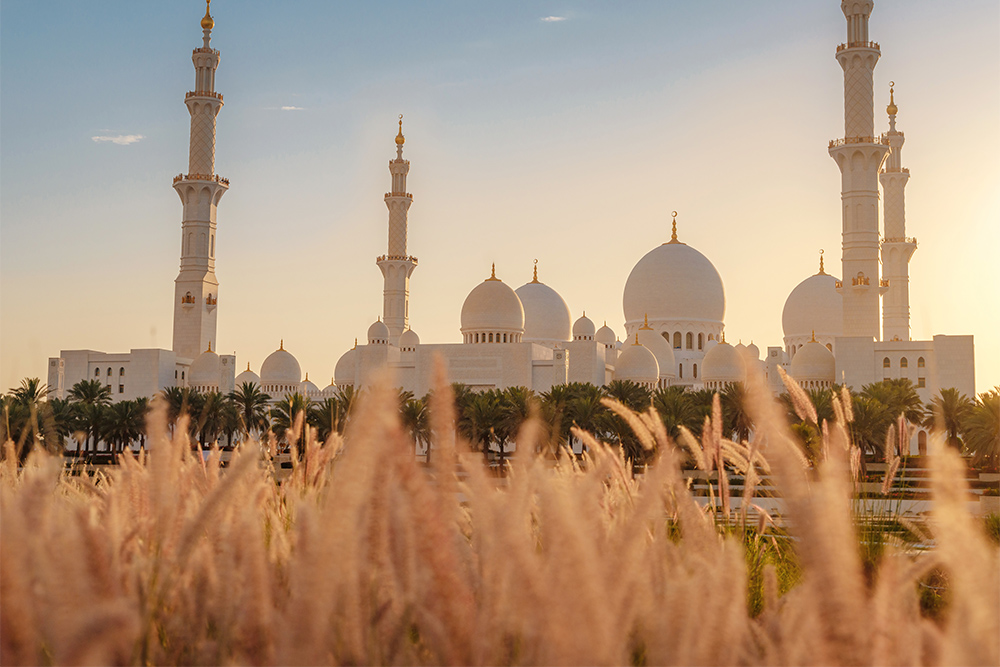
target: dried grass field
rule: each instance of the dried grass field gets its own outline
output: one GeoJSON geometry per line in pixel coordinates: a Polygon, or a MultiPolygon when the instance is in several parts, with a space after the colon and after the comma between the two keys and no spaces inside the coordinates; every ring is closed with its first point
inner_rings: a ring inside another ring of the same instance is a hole
{"type": "MultiPolygon", "coordinates": [[[[769,393],[750,387],[757,427],[751,444],[726,441],[712,419],[699,439],[685,434],[679,446],[670,441],[655,413],[636,414],[619,407],[646,448],[657,453],[643,475],[634,478],[620,453],[578,432],[590,448],[585,457],[514,455],[507,477],[494,476],[457,436],[447,384],[441,381],[431,407],[433,457],[426,467],[415,460],[412,442],[400,424],[395,390],[386,387],[369,390],[343,438],[306,442],[290,477],[276,484],[267,444],[244,446],[224,469],[216,452],[205,461],[192,451],[183,427],[172,438],[162,408],[150,416],[148,456],[123,455],[119,466],[95,477],[67,475],[61,459],[36,452],[21,469],[9,454],[0,473],[0,663],[12,664],[649,664],[1000,665],[1000,551],[967,509],[963,462],[947,448],[932,442],[934,512],[925,525],[908,527],[934,546],[918,550],[888,535],[874,561],[866,565],[852,479],[855,452],[845,427],[851,416],[838,402],[837,419],[823,430],[821,463],[810,467],[769,393]],[[786,509],[780,527],[759,512],[730,512],[726,487],[717,489],[717,513],[696,502],[680,472],[681,457],[692,457],[706,471],[726,465],[745,473],[748,500],[755,478],[767,475],[780,490],[786,509]]],[[[533,451],[539,424],[529,419],[518,437],[519,451],[533,451]]],[[[799,392],[796,408],[809,412],[808,398],[799,392]]]]}

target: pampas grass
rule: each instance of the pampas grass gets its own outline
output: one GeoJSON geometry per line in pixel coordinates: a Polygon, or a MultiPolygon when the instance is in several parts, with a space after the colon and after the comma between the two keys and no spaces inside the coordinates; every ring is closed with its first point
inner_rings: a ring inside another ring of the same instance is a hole
{"type": "MultiPolygon", "coordinates": [[[[320,444],[304,429],[291,476],[276,484],[267,442],[245,445],[224,469],[215,450],[206,460],[193,454],[183,426],[169,432],[162,406],[149,416],[149,457],[127,454],[105,477],[69,477],[58,457],[35,453],[21,470],[9,455],[0,471],[0,656],[3,664],[927,664],[998,664],[1000,660],[1000,558],[964,505],[967,494],[961,460],[942,443],[932,441],[935,550],[915,555],[888,544],[870,581],[863,571],[852,510],[854,450],[847,432],[850,406],[835,400],[836,422],[822,426],[823,458],[811,469],[771,397],[759,384],[748,387],[757,428],[752,445],[722,439],[716,407],[700,440],[683,429],[680,450],[669,439],[658,416],[610,405],[657,456],[638,480],[620,452],[575,429],[589,451],[580,461],[561,452],[555,457],[514,456],[507,478],[492,477],[456,432],[449,388],[440,369],[431,409],[432,465],[417,464],[412,443],[398,420],[397,395],[387,382],[368,391],[345,435],[320,444]],[[718,476],[723,522],[697,504],[680,472],[680,461],[690,454],[706,472],[736,466],[751,487],[767,474],[779,487],[791,537],[779,543],[766,512],[731,523],[726,473],[718,476]],[[932,571],[945,574],[949,588],[947,607],[932,620],[921,615],[918,584],[932,571]],[[784,580],[775,555],[794,549],[796,577],[784,580]]],[[[519,451],[534,451],[543,429],[530,419],[519,434],[519,451]]],[[[815,415],[805,393],[788,386],[800,414],[815,415]]]]}

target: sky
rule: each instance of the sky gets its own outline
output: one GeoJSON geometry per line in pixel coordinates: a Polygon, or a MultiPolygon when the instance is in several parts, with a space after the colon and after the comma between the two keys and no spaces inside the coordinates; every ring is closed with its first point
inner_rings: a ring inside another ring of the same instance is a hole
{"type": "MultiPolygon", "coordinates": [[[[411,280],[410,323],[423,342],[460,342],[460,312],[465,296],[491,272],[515,288],[528,281],[536,258],[540,279],[562,294],[575,318],[583,313],[623,334],[622,289],[633,266],[648,250],[669,239],[671,211],[678,211],[678,236],[712,260],[725,283],[727,341],[781,346],[781,311],[788,292],[817,269],[820,248],[828,271],[840,276],[840,175],[826,144],[843,133],[843,76],[833,54],[847,33],[839,1],[677,2],[330,3],[214,0],[213,46],[223,53],[215,84],[226,100],[218,119],[216,170],[232,182],[218,210],[216,270],[220,282],[217,350],[256,370],[281,339],[320,388],[330,379],[338,359],[381,313],[382,278],[374,259],[386,250],[388,161],[394,157],[397,116],[403,114],[410,174],[409,252],[420,260],[411,280]]],[[[202,2],[99,2],[4,0],[0,7],[0,390],[16,386],[24,376],[46,377],[46,359],[67,348],[112,351],[171,346],[173,287],[179,264],[181,207],[170,181],[187,168],[189,116],[182,100],[195,83],[190,51],[201,45],[202,2]]],[[[1000,71],[1000,5],[994,0],[877,0],[869,31],[883,52],[875,72],[876,132],[886,131],[889,80],[895,81],[898,129],[905,132],[907,234],[920,244],[910,264],[911,337],[920,341],[938,333],[976,335],[976,391],[1000,385],[1000,71]]]]}

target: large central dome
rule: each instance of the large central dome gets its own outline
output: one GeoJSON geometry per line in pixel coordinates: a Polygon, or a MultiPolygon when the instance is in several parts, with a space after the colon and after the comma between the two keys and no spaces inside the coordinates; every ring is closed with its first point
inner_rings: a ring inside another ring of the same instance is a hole
{"type": "Polygon", "coordinates": [[[674,240],[652,249],[635,265],[625,285],[623,303],[626,324],[641,323],[647,315],[650,322],[679,321],[709,322],[721,324],[725,313],[725,297],[721,277],[711,262],[703,255],[692,247],[674,240]]]}

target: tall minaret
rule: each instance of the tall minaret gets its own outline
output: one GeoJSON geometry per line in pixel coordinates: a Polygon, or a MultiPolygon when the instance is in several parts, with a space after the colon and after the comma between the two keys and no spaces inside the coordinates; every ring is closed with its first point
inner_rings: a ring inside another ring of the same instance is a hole
{"type": "Polygon", "coordinates": [[[186,93],[185,102],[191,115],[189,165],[188,173],[175,176],[173,186],[183,204],[180,272],[175,281],[175,302],[173,332],[173,350],[180,357],[194,359],[213,342],[216,346],[218,283],[215,273],[215,243],[217,204],[229,186],[228,180],[215,175],[216,118],[223,104],[223,96],[215,91],[215,75],[220,59],[220,52],[209,47],[214,22],[208,10],[211,0],[207,0],[206,13],[201,22],[203,30],[203,46],[193,50],[192,59],[196,74],[194,91],[186,93]]]}
{"type": "Polygon", "coordinates": [[[891,150],[879,178],[883,189],[884,233],[881,249],[883,272],[889,284],[888,290],[883,300],[883,336],[885,340],[909,340],[908,263],[917,245],[915,239],[905,237],[905,187],[909,178],[909,171],[901,166],[901,149],[905,141],[904,134],[896,129],[896,116],[898,109],[894,102],[894,84],[890,81],[890,102],[886,109],[889,119],[889,130],[887,136],[891,150]]]}
{"type": "Polygon", "coordinates": [[[873,136],[873,72],[880,55],[879,45],[869,40],[868,23],[873,4],[872,0],[844,0],[841,7],[847,21],[848,42],[837,47],[836,57],[844,72],[845,137],[829,142],[829,152],[842,171],[842,267],[843,283],[838,287],[843,298],[844,336],[861,336],[878,340],[880,335],[879,298],[885,285],[879,279],[879,213],[878,175],[889,148],[886,138],[873,136]]]}
{"type": "Polygon", "coordinates": [[[408,210],[412,202],[412,195],[406,192],[406,179],[409,169],[409,161],[403,159],[402,152],[405,139],[402,130],[402,116],[400,116],[398,133],[395,139],[397,156],[389,162],[389,170],[392,176],[392,190],[384,196],[389,213],[387,254],[377,258],[377,264],[384,277],[383,321],[390,331],[390,343],[396,345],[400,336],[408,327],[408,316],[409,278],[417,264],[417,258],[407,255],[407,222],[408,210]]]}

